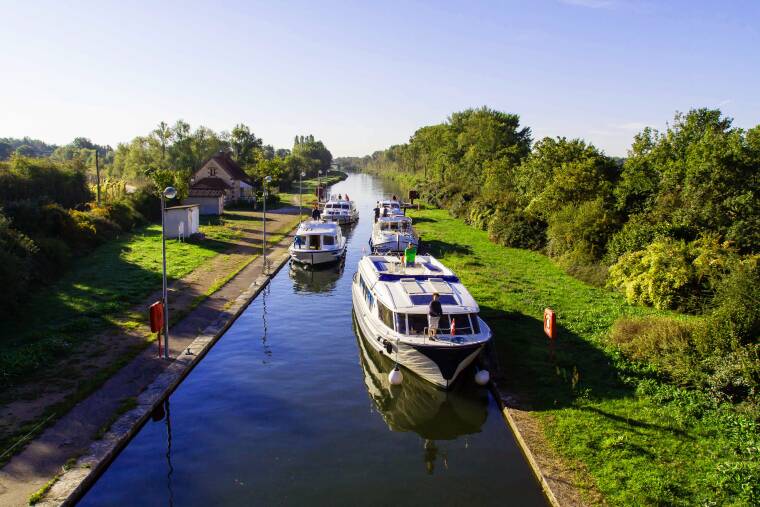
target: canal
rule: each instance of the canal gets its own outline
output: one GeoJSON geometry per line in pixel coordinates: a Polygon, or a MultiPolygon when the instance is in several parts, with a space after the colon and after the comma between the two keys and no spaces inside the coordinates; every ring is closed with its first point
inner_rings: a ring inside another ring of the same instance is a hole
{"type": "Polygon", "coordinates": [[[391,390],[386,377],[392,365],[364,345],[352,320],[351,278],[370,236],[374,203],[388,188],[372,176],[353,174],[333,187],[332,193],[346,193],[357,202],[361,213],[359,223],[346,231],[349,242],[345,266],[311,271],[286,265],[124,449],[78,504],[82,506],[161,505],[194,506],[217,505],[547,505],[544,497],[489,392],[467,377],[450,393],[442,392],[407,373],[402,386],[391,390]]]}

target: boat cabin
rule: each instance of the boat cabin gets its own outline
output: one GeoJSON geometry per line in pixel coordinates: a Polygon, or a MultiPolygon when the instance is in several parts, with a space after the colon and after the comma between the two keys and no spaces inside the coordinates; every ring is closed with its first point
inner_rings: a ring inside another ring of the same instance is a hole
{"type": "Polygon", "coordinates": [[[340,228],[334,223],[313,222],[305,222],[300,225],[295,236],[293,246],[299,250],[332,250],[340,247],[342,234],[340,228]]]}
{"type": "Polygon", "coordinates": [[[479,309],[476,302],[454,273],[432,256],[417,256],[413,265],[408,265],[396,256],[371,255],[363,258],[359,267],[359,283],[369,307],[376,307],[379,319],[389,328],[403,335],[426,335],[428,322],[427,318],[428,308],[434,293],[438,292],[444,315],[439,322],[439,332],[451,334],[453,320],[454,336],[461,337],[480,333],[479,309]]]}
{"type": "Polygon", "coordinates": [[[383,232],[406,234],[413,232],[412,225],[412,219],[402,215],[397,216],[379,217],[376,223],[376,227],[383,232]]]}

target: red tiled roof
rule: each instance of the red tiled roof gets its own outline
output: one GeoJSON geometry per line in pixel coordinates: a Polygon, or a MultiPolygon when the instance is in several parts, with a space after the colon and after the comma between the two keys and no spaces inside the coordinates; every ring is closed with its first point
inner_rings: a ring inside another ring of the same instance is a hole
{"type": "Polygon", "coordinates": [[[219,190],[223,191],[233,188],[220,178],[212,177],[206,177],[194,183],[190,188],[193,189],[206,189],[219,190]]]}
{"type": "Polygon", "coordinates": [[[201,168],[206,165],[209,161],[213,160],[220,166],[227,171],[230,176],[234,179],[241,180],[253,186],[253,183],[248,176],[232,157],[226,152],[219,152],[210,158],[201,165],[201,168]]]}

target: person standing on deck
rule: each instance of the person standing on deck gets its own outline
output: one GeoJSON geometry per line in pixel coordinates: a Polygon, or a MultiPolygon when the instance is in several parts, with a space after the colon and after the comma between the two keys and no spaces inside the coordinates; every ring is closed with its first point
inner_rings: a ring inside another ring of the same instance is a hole
{"type": "Polygon", "coordinates": [[[311,214],[313,220],[317,221],[319,220],[321,216],[321,212],[317,203],[315,203],[311,214]]]}
{"type": "Polygon", "coordinates": [[[439,300],[439,295],[436,291],[432,295],[432,300],[429,306],[428,315],[428,334],[431,338],[434,337],[438,329],[439,322],[442,315],[442,308],[441,304],[439,300]]]}
{"type": "Polygon", "coordinates": [[[380,204],[378,200],[376,203],[376,207],[373,209],[374,213],[374,221],[377,222],[377,221],[380,216],[380,204]]]}

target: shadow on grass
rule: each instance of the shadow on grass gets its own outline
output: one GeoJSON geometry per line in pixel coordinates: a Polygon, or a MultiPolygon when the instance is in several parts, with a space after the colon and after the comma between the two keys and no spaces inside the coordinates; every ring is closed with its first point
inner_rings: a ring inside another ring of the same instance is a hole
{"type": "Polygon", "coordinates": [[[627,397],[633,394],[632,388],[623,383],[611,360],[605,353],[572,332],[560,326],[556,340],[551,340],[543,333],[543,321],[515,312],[509,312],[489,307],[481,307],[481,315],[491,328],[494,335],[495,348],[502,376],[500,386],[517,397],[518,408],[537,410],[547,410],[570,406],[580,397],[603,399],[627,397]]]}
{"type": "Polygon", "coordinates": [[[440,240],[428,240],[421,243],[420,251],[424,254],[430,254],[436,257],[442,257],[448,254],[473,255],[473,251],[470,246],[445,242],[440,240]]]}

